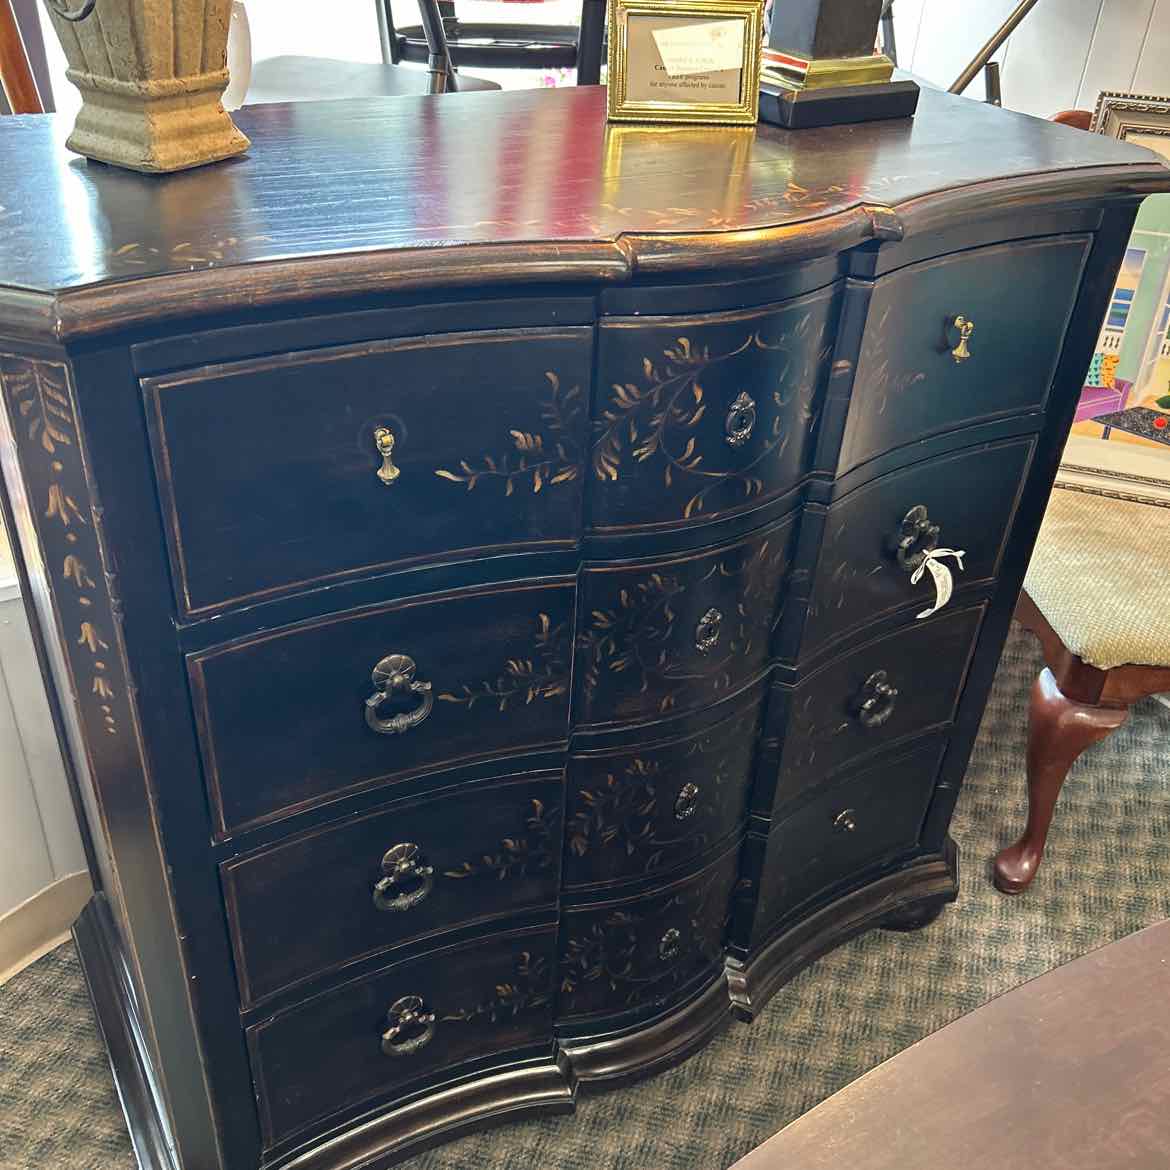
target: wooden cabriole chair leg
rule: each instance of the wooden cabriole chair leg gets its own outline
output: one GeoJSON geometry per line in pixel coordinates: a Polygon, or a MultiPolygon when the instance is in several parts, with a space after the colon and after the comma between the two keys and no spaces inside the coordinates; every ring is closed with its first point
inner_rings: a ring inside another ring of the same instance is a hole
{"type": "Polygon", "coordinates": [[[1004,893],[1020,893],[1032,882],[1041,862],[1054,809],[1066,777],[1072,765],[1084,750],[1105,738],[1124,723],[1128,716],[1128,705],[1112,707],[1080,703],[1069,698],[1061,691],[1051,670],[1046,667],[1033,685],[1029,713],[1029,738],[1027,755],[1028,815],[1024,832],[1019,840],[999,853],[994,864],[995,885],[1004,893]]]}

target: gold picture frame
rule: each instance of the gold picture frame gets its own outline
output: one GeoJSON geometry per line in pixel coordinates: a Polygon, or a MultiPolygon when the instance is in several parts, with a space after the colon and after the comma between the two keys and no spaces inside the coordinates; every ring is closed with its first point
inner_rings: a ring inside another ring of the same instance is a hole
{"type": "Polygon", "coordinates": [[[611,0],[609,8],[608,118],[616,122],[640,122],[754,124],[758,116],[763,0],[611,0]],[[738,63],[730,67],[702,68],[709,62],[733,60],[738,63]]]}

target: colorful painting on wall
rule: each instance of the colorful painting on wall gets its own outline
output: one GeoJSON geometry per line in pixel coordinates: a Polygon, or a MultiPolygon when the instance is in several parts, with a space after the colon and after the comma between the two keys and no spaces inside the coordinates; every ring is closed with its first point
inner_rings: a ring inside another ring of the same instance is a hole
{"type": "MultiPolygon", "coordinates": [[[[1170,195],[1147,198],[1140,210],[1085,381],[1060,471],[1061,482],[1100,494],[1147,498],[1170,503],[1170,195]]],[[[1159,151],[1170,160],[1170,102],[1106,92],[1098,104],[1092,129],[1159,151]],[[1166,107],[1166,115],[1151,111],[1153,106],[1166,107]]]]}

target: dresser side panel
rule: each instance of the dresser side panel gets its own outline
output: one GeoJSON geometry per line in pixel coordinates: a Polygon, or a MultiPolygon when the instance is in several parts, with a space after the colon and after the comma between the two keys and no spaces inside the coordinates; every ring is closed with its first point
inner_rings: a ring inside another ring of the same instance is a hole
{"type": "Polygon", "coordinates": [[[178,1141],[209,1166],[221,1164],[218,1141],[203,1091],[192,1094],[171,1081],[182,1065],[202,1069],[161,843],[147,776],[136,689],[127,654],[119,579],[104,528],[105,514],[93,474],[80,410],[75,367],[63,360],[0,353],[6,429],[6,478],[15,498],[18,530],[65,729],[66,746],[95,846],[98,876],[112,909],[137,1003],[123,1008],[138,1019],[155,1066],[151,1071],[159,1110],[167,1115],[178,1141]]]}

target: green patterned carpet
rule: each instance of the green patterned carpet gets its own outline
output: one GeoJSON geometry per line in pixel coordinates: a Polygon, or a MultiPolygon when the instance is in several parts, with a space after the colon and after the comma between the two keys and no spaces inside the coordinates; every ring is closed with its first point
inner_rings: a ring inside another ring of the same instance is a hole
{"type": "MultiPolygon", "coordinates": [[[[987,880],[988,858],[1019,824],[1023,808],[1024,713],[1028,688],[1040,665],[1033,642],[1017,631],[1007,647],[954,824],[964,863],[961,901],[928,930],[908,935],[873,932],[827,956],[778,994],[754,1026],[736,1025],[681,1067],[632,1088],[582,1099],[576,1114],[503,1126],[429,1152],[406,1164],[408,1170],[519,1170],[525,1167],[607,1170],[721,1170],[779,1128],[880,1061],[984,1001],[1063,962],[1170,915],[1170,778],[1166,764],[1170,711],[1151,700],[1136,708],[1128,725],[1081,760],[1068,783],[1052,834],[1048,859],[1035,890],[1013,901],[996,894],[987,880]]],[[[0,1167],[4,1170],[132,1170],[133,1160],[72,947],[65,945],[0,988],[0,1167]]]]}

